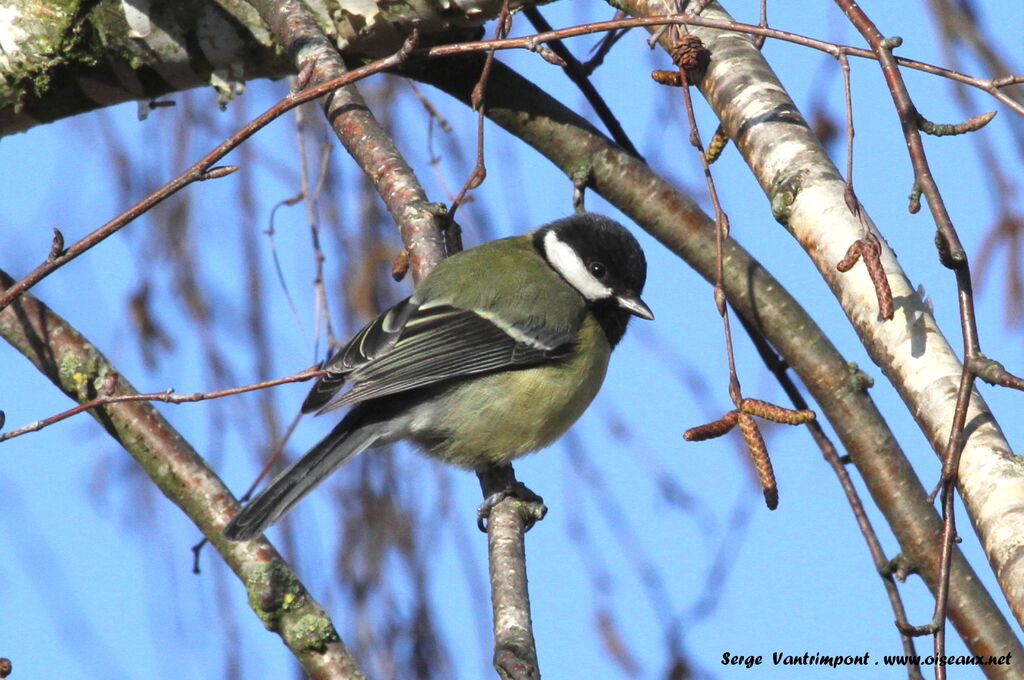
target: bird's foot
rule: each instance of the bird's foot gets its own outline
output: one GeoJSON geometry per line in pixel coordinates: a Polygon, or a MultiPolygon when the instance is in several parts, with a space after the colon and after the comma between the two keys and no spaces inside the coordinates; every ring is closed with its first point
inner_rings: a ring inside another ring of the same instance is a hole
{"type": "Polygon", "coordinates": [[[491,494],[478,506],[477,513],[478,528],[483,532],[487,533],[487,521],[494,507],[505,500],[513,500],[520,504],[518,510],[524,521],[524,531],[528,531],[538,521],[546,515],[547,509],[542,497],[531,490],[521,482],[516,481],[514,487],[501,490],[491,494]]]}
{"type": "Polygon", "coordinates": [[[511,465],[493,466],[477,472],[485,498],[484,502],[477,508],[477,523],[480,530],[486,533],[488,519],[495,506],[506,500],[518,502],[517,510],[524,523],[524,531],[529,531],[537,521],[543,519],[547,511],[543,498],[515,478],[511,465]]]}

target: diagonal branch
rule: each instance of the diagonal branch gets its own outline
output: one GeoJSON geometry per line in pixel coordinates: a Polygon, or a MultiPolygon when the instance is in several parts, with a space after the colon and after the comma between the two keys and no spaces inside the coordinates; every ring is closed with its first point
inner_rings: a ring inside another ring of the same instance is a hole
{"type": "MultiPolygon", "coordinates": [[[[161,491],[194,522],[248,589],[250,604],[267,627],[279,635],[311,677],[358,680],[364,677],[323,609],[312,597],[271,544],[264,539],[234,543],[221,537],[221,530],[238,506],[228,489],[182,436],[148,402],[130,401],[103,405],[90,412],[109,434],[131,454],[161,491]]],[[[0,314],[0,335],[18,350],[69,397],[80,403],[94,398],[101,389],[115,395],[131,395],[137,393],[100,352],[55,312],[29,294],[23,294],[0,314]]],[[[0,270],[0,291],[9,287],[14,281],[0,270]]]]}
{"type": "MultiPolygon", "coordinates": [[[[401,155],[390,136],[376,120],[353,85],[338,89],[324,101],[324,109],[330,124],[341,142],[371,180],[399,228],[414,281],[419,282],[445,255],[444,239],[448,218],[445,205],[430,204],[412,169],[401,155]]],[[[512,598],[514,605],[500,608],[503,613],[516,609],[516,623],[524,622],[526,633],[515,650],[534,660],[532,668],[536,668],[525,574],[524,534],[527,529],[513,499],[504,499],[491,508],[488,526],[492,592],[495,599],[495,628],[499,622],[498,594],[514,591],[520,596],[512,598]],[[519,550],[499,550],[510,546],[520,546],[519,550]]],[[[306,78],[313,83],[336,79],[346,71],[338,50],[326,38],[300,0],[250,0],[294,61],[301,79],[306,78]]],[[[502,639],[496,638],[495,664],[502,668],[507,660],[501,653],[502,639]]],[[[486,82],[486,70],[481,78],[486,82]]],[[[483,116],[481,111],[481,141],[483,116]]]]}
{"type": "MultiPolygon", "coordinates": [[[[567,76],[574,82],[600,119],[615,142],[631,153],[639,157],[640,155],[610,108],[591,81],[585,67],[569,50],[562,41],[557,39],[549,41],[549,47],[565,64],[563,69],[567,76]]],[[[538,32],[545,33],[554,30],[536,7],[530,6],[523,10],[524,14],[538,32]]]]}
{"type": "MultiPolygon", "coordinates": [[[[800,242],[837,298],[871,357],[889,378],[939,456],[945,451],[956,406],[955,399],[963,367],[892,253],[863,209],[856,216],[846,205],[846,183],[751,39],[731,32],[693,27],[689,28],[711,51],[710,65],[697,84],[769,197],[774,215],[800,242]],[[882,246],[881,258],[897,307],[893,322],[879,323],[874,285],[866,273],[839,274],[835,269],[850,243],[864,236],[865,227],[877,235],[882,246]]],[[[960,466],[960,489],[980,540],[1017,620],[1024,621],[1024,562],[1016,558],[1015,537],[1024,534],[1018,499],[1024,497],[1024,471],[982,398],[973,391],[966,414],[970,435],[965,441],[960,466]]],[[[641,0],[629,3],[627,10],[637,15],[664,11],[663,2],[653,6],[641,0]]],[[[704,13],[720,20],[731,19],[715,2],[704,13]]],[[[668,49],[678,32],[673,28],[660,39],[668,49]]]]}
{"type": "MultiPolygon", "coordinates": [[[[914,472],[859,377],[806,312],[743,248],[730,238],[725,243],[725,291],[730,305],[760,330],[804,382],[866,481],[870,492],[887,519],[905,554],[916,565],[930,589],[938,583],[936,539],[942,525],[914,472]]],[[[616,146],[583,119],[499,62],[492,73],[494,92],[487,114],[497,123],[538,150],[571,178],[582,168],[588,168],[590,186],[712,282],[716,276],[714,223],[699,207],[640,161],[616,146]]],[[[991,597],[958,550],[953,559],[950,617],[973,654],[1024,653],[1023,648],[991,597]]],[[[403,68],[411,76],[439,87],[467,104],[480,66],[479,58],[469,57],[403,68]]],[[[990,666],[985,669],[1005,672],[1007,667],[990,666]]],[[[875,292],[868,282],[872,301],[875,292]]]]}
{"type": "Polygon", "coordinates": [[[24,277],[0,293],[0,310],[4,309],[11,301],[50,274],[129,224],[138,217],[192,183],[223,176],[237,169],[233,165],[214,169],[214,164],[273,120],[286,112],[335,88],[395,66],[408,57],[413,44],[410,40],[395,54],[341,75],[337,78],[289,95],[246,124],[177,176],[108,222],[67,248],[63,248],[63,236],[57,231],[48,258],[24,277]]]}
{"type": "MultiPolygon", "coordinates": [[[[414,281],[418,281],[444,257],[442,218],[445,213],[444,207],[430,203],[414,172],[395,145],[391,137],[378,122],[354,86],[340,87],[324,100],[324,112],[337,137],[374,185],[397,225],[410,258],[409,262],[414,281]]],[[[300,0],[249,0],[293,61],[301,79],[315,85],[341,77],[347,70],[337,49],[323,34],[314,18],[300,0]]]]}

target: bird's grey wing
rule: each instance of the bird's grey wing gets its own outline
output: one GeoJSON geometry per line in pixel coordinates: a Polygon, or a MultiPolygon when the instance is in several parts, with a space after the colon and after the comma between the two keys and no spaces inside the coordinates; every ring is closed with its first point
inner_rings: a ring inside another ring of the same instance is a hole
{"type": "MultiPolygon", "coordinates": [[[[351,390],[322,408],[321,412],[367,400],[471,375],[538,364],[563,356],[570,349],[575,337],[575,329],[567,328],[559,331],[541,330],[529,324],[505,324],[476,312],[435,303],[418,307],[406,315],[403,328],[385,344],[367,346],[376,354],[364,352],[360,355],[367,358],[348,368],[345,376],[354,383],[351,390]]],[[[357,335],[346,349],[356,343],[357,335]]]]}
{"type": "Polygon", "coordinates": [[[408,321],[418,311],[419,305],[410,298],[406,298],[383,313],[364,327],[341,349],[321,365],[326,373],[317,380],[302,405],[302,412],[306,413],[323,408],[334,396],[349,378],[352,371],[369,362],[395,345],[402,334],[408,321]]]}

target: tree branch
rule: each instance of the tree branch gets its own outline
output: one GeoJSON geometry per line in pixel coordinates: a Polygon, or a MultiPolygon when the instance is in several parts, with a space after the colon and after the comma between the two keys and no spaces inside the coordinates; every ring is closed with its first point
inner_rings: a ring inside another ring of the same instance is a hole
{"type": "Polygon", "coordinates": [[[57,232],[48,257],[28,274],[0,294],[0,311],[14,299],[57,269],[88,250],[129,224],[135,219],[193,182],[219,177],[229,173],[211,166],[274,119],[301,104],[321,96],[333,89],[396,66],[408,56],[411,46],[411,41],[395,54],[344,74],[337,78],[289,95],[252,120],[177,176],[108,222],[67,248],[63,249],[63,237],[57,232]],[[59,239],[61,247],[56,247],[59,239]]]}
{"type": "MultiPolygon", "coordinates": [[[[130,401],[100,405],[90,413],[137,462],[160,490],[194,522],[247,588],[250,605],[268,628],[279,635],[311,677],[356,680],[364,678],[360,670],[338,635],[327,613],[312,597],[270,543],[264,539],[234,543],[221,537],[221,530],[239,506],[227,488],[185,440],[149,402],[130,401]]],[[[64,393],[79,403],[94,399],[101,389],[112,395],[133,395],[138,393],[91,343],[48,307],[27,293],[0,313],[0,335],[27,358],[64,393]]],[[[0,270],[0,290],[10,287],[14,280],[0,270]]]]}
{"type": "MultiPolygon", "coordinates": [[[[546,509],[538,497],[534,500],[508,497],[494,505],[487,516],[488,556],[494,638],[493,666],[504,680],[537,680],[540,676],[536,647],[532,626],[525,557],[525,532],[544,516],[546,509]]],[[[522,485],[516,481],[512,466],[508,464],[491,467],[478,473],[484,497],[489,500],[493,494],[522,485]]]]}
{"type": "MultiPolygon", "coordinates": [[[[35,13],[25,11],[32,3],[18,3],[12,6],[23,11],[14,20],[26,33],[0,66],[0,78],[13,85],[0,99],[0,136],[102,107],[133,100],[153,100],[166,94],[208,84],[216,87],[223,103],[242,88],[246,79],[283,76],[296,68],[276,53],[272,39],[246,3],[219,3],[217,12],[236,12],[204,23],[176,2],[165,6],[170,16],[161,16],[140,31],[100,4],[77,13],[49,0],[37,0],[35,13]],[[186,51],[162,49],[170,34],[187,36],[185,41],[171,44],[217,45],[222,48],[196,58],[186,51]],[[93,45],[68,45],[51,37],[68,32],[68,25],[47,21],[53,17],[66,17],[79,33],[93,35],[93,45]],[[165,76],[140,79],[135,71],[165,76]],[[58,46],[55,52],[39,50],[43,45],[58,46]],[[192,70],[195,65],[210,66],[213,70],[192,70]]],[[[396,30],[396,26],[414,26],[433,43],[460,43],[468,49],[482,49],[480,44],[459,42],[496,15],[496,4],[465,2],[457,4],[389,4],[384,18],[381,7],[366,3],[337,17],[318,16],[322,24],[336,29],[340,48],[347,58],[382,57],[398,49],[406,36],[396,30]]],[[[871,50],[833,43],[773,28],[684,14],[604,21],[555,31],[543,38],[527,37],[506,40],[492,49],[532,48],[546,41],[594,33],[619,31],[620,37],[626,28],[683,23],[746,33],[791,42],[824,52],[874,59],[871,50]]],[[[1024,82],[1024,75],[978,78],[908,58],[896,57],[898,64],[979,88],[1020,114],[1024,114],[1020,97],[1002,89],[1024,82]]],[[[513,2],[513,9],[529,3],[513,2]]]]}
{"type": "MultiPolygon", "coordinates": [[[[916,565],[930,589],[938,584],[937,549],[941,523],[924,490],[874,403],[866,393],[862,376],[842,357],[814,321],[772,276],[733,239],[724,242],[725,292],[730,305],[763,333],[799,376],[829,420],[896,535],[905,554],[916,565]]],[[[488,114],[495,122],[542,153],[571,178],[584,170],[590,186],[710,281],[716,277],[714,222],[694,203],[639,160],[618,148],[586,121],[498,61],[494,68],[488,114]]],[[[1024,648],[958,549],[953,560],[950,617],[973,654],[999,654],[1024,648]]],[[[480,59],[470,56],[427,64],[408,64],[401,70],[443,90],[467,104],[480,59]]],[[[985,670],[998,672],[1005,667],[990,666],[985,670]]],[[[867,281],[873,305],[875,290],[867,281]]]]}
{"type": "MultiPolygon", "coordinates": [[[[412,169],[401,155],[389,134],[378,123],[355,88],[350,86],[336,90],[323,104],[327,119],[341,142],[371,180],[399,228],[415,283],[421,280],[446,255],[443,237],[447,212],[444,205],[430,204],[412,169]]],[[[495,664],[511,673],[508,677],[532,677],[520,674],[520,664],[508,661],[506,652],[515,651],[524,655],[511,657],[524,659],[536,675],[536,658],[530,621],[529,599],[526,593],[524,535],[526,528],[513,500],[505,499],[491,509],[488,526],[495,623],[495,664]],[[515,620],[514,645],[507,644],[509,616],[515,620]],[[509,600],[508,594],[521,590],[522,598],[509,600]]],[[[323,35],[313,18],[298,0],[250,0],[295,61],[297,69],[314,83],[337,78],[345,72],[345,67],[337,50],[323,35]]]]}
{"type": "MultiPolygon", "coordinates": [[[[940,457],[947,446],[962,366],[864,209],[855,214],[847,207],[845,182],[760,53],[749,38],[731,32],[690,27],[712,53],[709,66],[697,84],[769,197],[774,215],[798,240],[831,288],[871,356],[893,384],[940,457]],[[875,287],[866,272],[841,274],[834,269],[851,243],[863,236],[866,228],[878,235],[882,248],[881,258],[897,307],[894,322],[878,322],[875,287]]],[[[980,540],[1019,623],[1024,621],[1024,562],[1014,559],[1015,551],[1004,537],[1024,535],[1024,519],[1017,510],[1024,493],[1024,472],[980,395],[973,391],[967,415],[970,434],[964,444],[960,467],[960,489],[980,540]]],[[[655,10],[646,1],[628,2],[627,11],[641,15],[655,10]]],[[[714,2],[705,13],[724,22],[731,18],[714,2]]],[[[668,50],[679,32],[672,28],[659,39],[668,50]]],[[[665,11],[659,2],[656,11],[665,11]]]]}
{"type": "Polygon", "coordinates": [[[101,395],[67,410],[25,425],[16,429],[0,432],[0,442],[43,429],[75,415],[103,405],[133,401],[157,401],[174,404],[189,403],[235,395],[289,383],[303,381],[323,375],[324,371],[315,366],[290,376],[263,381],[259,383],[201,393],[176,393],[171,387],[162,392],[151,393],[114,395],[105,393],[112,387],[116,377],[113,373],[107,375],[107,382],[100,389],[101,395]]]}
{"type": "MultiPolygon", "coordinates": [[[[445,209],[429,202],[412,169],[402,156],[390,136],[377,121],[354,85],[336,89],[324,102],[324,111],[335,134],[374,185],[399,229],[409,257],[410,268],[416,283],[445,256],[442,234],[445,209]]],[[[296,70],[313,85],[339,78],[347,72],[337,48],[323,34],[314,18],[299,0],[250,0],[295,63],[296,70]]]]}

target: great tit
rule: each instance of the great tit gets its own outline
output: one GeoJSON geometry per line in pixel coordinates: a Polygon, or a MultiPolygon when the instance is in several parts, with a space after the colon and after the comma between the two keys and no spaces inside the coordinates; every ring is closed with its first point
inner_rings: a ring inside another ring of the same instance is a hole
{"type": "Polygon", "coordinates": [[[344,406],[353,407],[325,438],[281,473],[232,519],[222,532],[230,540],[252,539],[290,510],[303,496],[343,462],[368,448],[407,439],[432,457],[463,468],[481,470],[547,446],[563,434],[587,408],[603,382],[611,351],[622,338],[631,315],[653,320],[653,314],[640,297],[646,278],[646,261],[639,243],[621,224],[597,214],[585,213],[554,221],[525,234],[484,243],[440,262],[411,295],[369,323],[323,365],[324,371],[303,403],[302,411],[323,413],[344,406]],[[346,393],[336,396],[345,382],[353,384],[346,393]]]}

